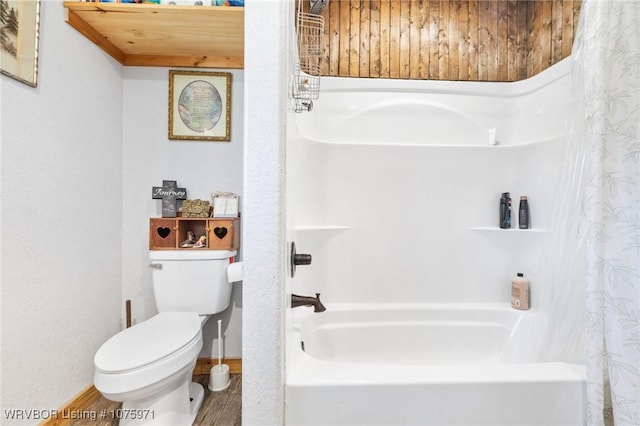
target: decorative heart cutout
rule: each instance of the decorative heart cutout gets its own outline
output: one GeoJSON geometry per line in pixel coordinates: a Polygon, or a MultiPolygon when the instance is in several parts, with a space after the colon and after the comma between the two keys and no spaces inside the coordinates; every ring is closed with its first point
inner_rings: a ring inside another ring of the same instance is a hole
{"type": "Polygon", "coordinates": [[[213,231],[217,238],[222,239],[227,235],[228,231],[226,227],[215,227],[213,231]]]}
{"type": "Polygon", "coordinates": [[[166,227],[158,227],[157,230],[158,235],[163,239],[164,239],[169,236],[170,232],[171,234],[171,229],[166,227]]]}

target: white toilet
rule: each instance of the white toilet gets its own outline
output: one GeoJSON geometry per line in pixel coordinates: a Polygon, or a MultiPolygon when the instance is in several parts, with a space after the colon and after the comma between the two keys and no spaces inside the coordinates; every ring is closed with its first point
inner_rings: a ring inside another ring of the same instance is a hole
{"type": "Polygon", "coordinates": [[[121,425],[169,425],[182,426],[192,425],[204,396],[204,389],[200,384],[191,382],[192,373],[199,353],[203,345],[202,328],[210,316],[226,309],[230,303],[232,287],[227,278],[227,269],[237,251],[188,249],[150,251],[154,294],[159,313],[153,317],[120,332],[103,344],[94,357],[95,372],[93,385],[109,400],[123,402],[122,410],[117,412],[121,425]]]}

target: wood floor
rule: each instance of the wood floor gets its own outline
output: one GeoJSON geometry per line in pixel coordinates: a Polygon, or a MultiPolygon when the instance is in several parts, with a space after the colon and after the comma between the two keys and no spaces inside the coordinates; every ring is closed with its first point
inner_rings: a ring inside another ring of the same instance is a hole
{"type": "MultiPolygon", "coordinates": [[[[223,391],[213,392],[208,389],[209,375],[204,375],[196,376],[194,380],[203,385],[205,392],[204,400],[195,421],[194,426],[241,426],[241,374],[235,374],[230,376],[231,380],[230,386],[223,391]]],[[[114,410],[120,408],[120,403],[110,401],[101,396],[98,400],[93,403],[86,411],[88,413],[97,413],[97,420],[80,419],[72,421],[69,425],[76,426],[114,426],[118,425],[117,419],[113,418],[110,413],[114,410]],[[108,413],[105,419],[100,418],[104,412],[108,413]]]]}

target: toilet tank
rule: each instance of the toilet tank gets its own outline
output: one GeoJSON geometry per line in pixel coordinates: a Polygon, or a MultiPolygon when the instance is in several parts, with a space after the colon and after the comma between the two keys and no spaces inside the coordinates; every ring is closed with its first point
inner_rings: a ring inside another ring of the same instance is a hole
{"type": "Polygon", "coordinates": [[[170,311],[193,312],[203,315],[219,313],[228,307],[231,299],[232,286],[227,280],[227,268],[237,251],[185,249],[183,250],[152,250],[149,255],[151,262],[154,294],[158,311],[163,312],[170,311]]]}

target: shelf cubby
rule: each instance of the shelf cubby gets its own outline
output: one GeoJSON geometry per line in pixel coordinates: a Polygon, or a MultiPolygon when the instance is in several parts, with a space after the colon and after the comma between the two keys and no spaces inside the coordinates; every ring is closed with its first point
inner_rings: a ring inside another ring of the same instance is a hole
{"type": "Polygon", "coordinates": [[[149,224],[149,250],[201,250],[205,249],[216,250],[234,250],[240,247],[240,218],[187,218],[177,217],[175,218],[151,218],[149,224]],[[193,232],[196,240],[204,235],[206,239],[206,247],[180,247],[181,243],[186,240],[189,231],[193,232]]]}

